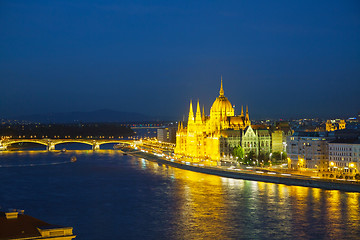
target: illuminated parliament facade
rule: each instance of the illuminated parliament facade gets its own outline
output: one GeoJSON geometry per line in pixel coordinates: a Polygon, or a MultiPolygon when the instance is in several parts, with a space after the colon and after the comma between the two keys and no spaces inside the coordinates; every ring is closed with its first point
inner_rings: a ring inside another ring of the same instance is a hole
{"type": "Polygon", "coordinates": [[[242,107],[240,115],[235,116],[234,109],[229,100],[225,97],[223,88],[222,79],[219,95],[212,105],[209,116],[205,115],[204,107],[201,112],[199,101],[197,103],[196,112],[194,115],[192,101],[190,105],[187,127],[180,121],[176,135],[176,140],[175,155],[182,156],[198,159],[206,159],[214,161],[232,161],[232,152],[235,147],[241,146],[246,154],[250,150],[269,152],[271,151],[271,134],[269,130],[265,129],[254,129],[251,125],[247,106],[245,115],[242,107]]]}

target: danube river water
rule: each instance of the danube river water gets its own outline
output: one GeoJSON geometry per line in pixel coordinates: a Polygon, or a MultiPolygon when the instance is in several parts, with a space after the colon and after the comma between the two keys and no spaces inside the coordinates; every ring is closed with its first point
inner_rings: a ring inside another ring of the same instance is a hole
{"type": "Polygon", "coordinates": [[[96,152],[90,151],[67,151],[63,153],[40,151],[0,152],[0,206],[4,210],[8,208],[24,209],[25,213],[50,223],[73,227],[78,239],[90,240],[115,239],[358,239],[360,235],[360,194],[329,190],[223,178],[169,167],[130,156],[124,156],[115,150],[101,150],[96,152]],[[77,156],[77,162],[70,163],[71,156],[77,156]]]}

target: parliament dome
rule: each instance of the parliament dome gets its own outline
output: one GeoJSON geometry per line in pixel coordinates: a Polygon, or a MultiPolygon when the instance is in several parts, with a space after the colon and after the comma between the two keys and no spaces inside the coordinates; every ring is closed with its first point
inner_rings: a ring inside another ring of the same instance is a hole
{"type": "Polygon", "coordinates": [[[222,82],[222,78],[221,80],[221,87],[219,93],[220,94],[216,99],[213,104],[210,111],[210,115],[215,117],[226,116],[234,116],[234,110],[231,103],[230,102],[224,95],[223,85],[222,82]]]}

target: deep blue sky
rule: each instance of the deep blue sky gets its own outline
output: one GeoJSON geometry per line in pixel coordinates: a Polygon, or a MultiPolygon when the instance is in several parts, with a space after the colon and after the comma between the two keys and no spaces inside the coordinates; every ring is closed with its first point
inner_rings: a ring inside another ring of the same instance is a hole
{"type": "Polygon", "coordinates": [[[207,112],[218,94],[221,74],[223,78],[225,94],[239,112],[241,104],[249,105],[250,117],[292,117],[297,116],[312,117],[353,115],[360,110],[360,1],[174,1],[13,1],[0,1],[0,116],[7,117],[26,114],[75,111],[88,111],[107,108],[122,111],[132,111],[152,115],[181,116],[188,113],[189,99],[199,100],[207,112]]]}

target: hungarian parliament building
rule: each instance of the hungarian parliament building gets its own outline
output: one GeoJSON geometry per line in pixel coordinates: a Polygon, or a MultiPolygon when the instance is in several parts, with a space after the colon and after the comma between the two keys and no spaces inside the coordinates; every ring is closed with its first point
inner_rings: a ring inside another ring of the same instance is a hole
{"type": "Polygon", "coordinates": [[[267,127],[262,125],[252,125],[250,119],[247,106],[245,114],[242,106],[240,115],[235,116],[234,108],[230,102],[224,94],[222,78],[219,94],[212,105],[209,116],[205,114],[204,107],[201,112],[199,100],[197,103],[196,112],[194,115],[192,102],[190,100],[190,106],[187,125],[180,121],[176,135],[176,140],[175,155],[187,157],[197,160],[205,159],[218,162],[221,161],[234,161],[232,154],[235,147],[241,146],[246,154],[253,150],[257,154],[261,153],[268,154],[276,151],[280,152],[285,151],[286,136],[293,134],[289,128],[271,130],[267,127]]]}

